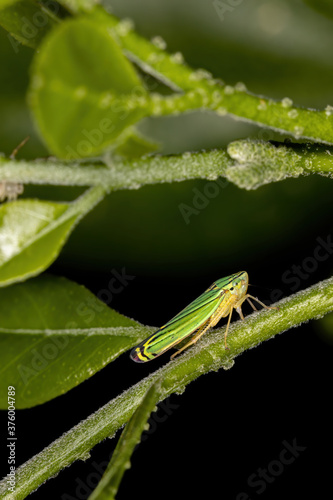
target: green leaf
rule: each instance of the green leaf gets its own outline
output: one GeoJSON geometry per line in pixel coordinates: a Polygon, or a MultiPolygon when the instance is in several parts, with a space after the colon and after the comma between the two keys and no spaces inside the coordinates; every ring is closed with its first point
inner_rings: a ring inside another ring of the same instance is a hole
{"type": "MultiPolygon", "coordinates": [[[[16,402],[18,408],[32,407],[52,399],[66,392],[88,378],[122,353],[136,344],[148,332],[140,324],[117,313],[108,307],[85,288],[64,278],[43,275],[28,282],[0,290],[0,315],[1,319],[0,338],[1,347],[0,352],[0,408],[6,408],[6,386],[13,385],[16,389],[16,402]]],[[[121,280],[115,271],[113,278],[121,280]]]]}
{"type": "Polygon", "coordinates": [[[160,144],[148,138],[140,133],[133,127],[131,127],[124,132],[118,139],[114,150],[112,150],[112,154],[118,155],[129,160],[132,159],[139,158],[150,153],[155,152],[160,148],[160,144]]]}
{"type": "Polygon", "coordinates": [[[140,442],[141,434],[146,428],[148,419],[150,415],[154,410],[156,404],[161,397],[160,380],[157,380],[150,388],[145,395],[142,401],[127,424],[121,435],[109,464],[100,482],[89,498],[89,500],[114,500],[124,473],[130,466],[130,458],[136,446],[140,442]]]}
{"type": "Polygon", "coordinates": [[[41,133],[49,149],[58,156],[70,159],[89,156],[98,154],[115,140],[123,130],[135,123],[147,113],[148,102],[146,98],[146,92],[133,66],[125,57],[110,33],[102,17],[95,21],[82,17],[65,21],[50,34],[42,43],[34,61],[29,96],[30,105],[41,133]]]}
{"type": "MultiPolygon", "coordinates": [[[[0,0],[0,25],[9,32],[11,36],[15,38],[19,42],[32,48],[36,48],[42,39],[49,30],[59,22],[59,19],[55,16],[58,5],[52,1],[53,11],[50,11],[46,6],[42,6],[37,1],[29,0],[0,0]]],[[[16,43],[12,41],[13,46],[16,43]]]]}
{"type": "Polygon", "coordinates": [[[82,196],[72,203],[63,203],[35,200],[17,200],[0,206],[0,288],[16,282],[22,281],[43,271],[56,259],[61,249],[78,221],[98,203],[104,197],[105,191],[103,187],[96,187],[85,192],[82,196]]]}

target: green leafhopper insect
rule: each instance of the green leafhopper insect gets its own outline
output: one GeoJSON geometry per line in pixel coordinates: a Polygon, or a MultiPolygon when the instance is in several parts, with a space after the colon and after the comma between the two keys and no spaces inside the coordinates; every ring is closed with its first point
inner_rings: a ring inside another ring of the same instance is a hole
{"type": "Polygon", "coordinates": [[[201,295],[192,302],[177,315],[142,342],[132,349],[130,356],[133,361],[141,363],[149,361],[162,354],[166,351],[175,346],[191,335],[194,335],[188,342],[171,356],[171,359],[191,345],[197,342],[199,339],[207,330],[216,325],[221,318],[229,316],[224,338],[226,350],[228,349],[226,340],[233,309],[236,309],[242,320],[244,318],[241,307],[244,301],[247,300],[253,309],[257,310],[250,298],[254,300],[267,309],[278,309],[275,307],[269,307],[256,298],[247,293],[248,285],[248,272],[242,271],[216,281],[201,295]]]}

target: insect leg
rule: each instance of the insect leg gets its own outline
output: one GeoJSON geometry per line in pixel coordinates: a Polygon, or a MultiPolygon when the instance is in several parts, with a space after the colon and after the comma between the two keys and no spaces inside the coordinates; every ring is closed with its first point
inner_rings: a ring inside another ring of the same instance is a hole
{"type": "Polygon", "coordinates": [[[188,343],[187,343],[180,349],[175,352],[170,358],[171,359],[172,359],[179,354],[188,347],[193,344],[197,342],[202,335],[209,329],[211,325],[211,321],[208,320],[205,324],[201,326],[195,334],[188,343]]]}
{"type": "Polygon", "coordinates": [[[242,320],[244,320],[244,316],[242,312],[241,305],[238,305],[238,307],[236,307],[236,310],[242,320]]]}
{"type": "MultiPolygon", "coordinates": [[[[226,329],[224,336],[225,344],[225,349],[228,350],[229,350],[228,346],[227,345],[226,338],[227,340],[227,335],[230,323],[233,310],[233,308],[231,307],[229,316],[227,324],[226,329]]],[[[240,311],[242,310],[239,307],[240,311]]],[[[242,312],[238,313],[241,314],[241,313],[242,312]]]]}
{"type": "Polygon", "coordinates": [[[257,312],[257,309],[249,298],[247,296],[247,300],[255,312],[256,310],[257,312]]]}
{"type": "Polygon", "coordinates": [[[257,302],[261,305],[266,309],[274,309],[278,310],[278,308],[276,307],[270,306],[266,306],[265,304],[255,297],[251,295],[247,294],[244,298],[246,298],[250,303],[252,307],[256,310],[255,306],[254,308],[249,298],[249,297],[256,301],[257,302]]]}

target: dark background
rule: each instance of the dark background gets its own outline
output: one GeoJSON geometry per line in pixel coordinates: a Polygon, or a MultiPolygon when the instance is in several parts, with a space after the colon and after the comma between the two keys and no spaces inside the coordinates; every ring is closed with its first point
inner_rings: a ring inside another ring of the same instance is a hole
{"type": "MultiPolygon", "coordinates": [[[[283,181],[248,193],[229,184],[186,224],[179,210],[179,204],[193,205],[194,189],[204,192],[207,182],[201,181],[146,187],[134,192],[115,192],[83,220],[75,230],[61,255],[49,272],[70,278],[97,293],[107,287],[113,269],[135,276],[121,293],[113,296],[111,307],[145,324],[160,326],[217,279],[241,270],[247,270],[254,287],[250,292],[264,300],[272,300],[275,289],[287,296],[332,275],[332,256],[321,262],[311,260],[320,239],[332,238],[332,180],[317,176],[283,181]],[[300,266],[303,278],[288,283],[283,276],[295,276],[294,266],[300,266]]],[[[236,500],[257,499],[294,498],[312,494],[316,498],[326,498],[330,489],[332,436],[331,399],[332,320],[327,318],[289,331],[238,357],[232,370],[209,374],[192,383],[181,396],[172,395],[152,418],[151,429],[133,455],[131,468],[125,475],[117,497],[121,500],[132,497],[159,498],[206,497],[236,500]],[[281,468],[277,462],[287,442],[304,448],[293,462],[281,468]],[[247,482],[260,468],[271,470],[261,489],[247,482]]],[[[231,85],[243,80],[250,91],[279,99],[288,96],[298,105],[323,108],[332,102],[333,64],[331,22],[303,5],[301,1],[243,1],[221,20],[212,2],[167,0],[149,1],[110,1],[116,15],[133,18],[139,32],[147,37],[162,35],[171,52],[181,51],[192,67],[204,67],[231,85]]],[[[111,399],[169,360],[168,354],[146,365],[133,364],[126,353],[100,372],[67,394],[36,408],[17,411],[17,458],[21,464],[111,399]]],[[[169,153],[222,147],[236,139],[248,137],[283,141],[285,137],[236,121],[198,112],[183,117],[145,120],[140,129],[163,143],[162,152],[169,153]]],[[[2,150],[8,154],[28,133],[33,136],[19,156],[28,158],[47,154],[32,127],[24,96],[28,79],[27,71],[33,52],[23,47],[15,55],[5,33],[1,32],[0,54],[3,71],[0,82],[2,87],[0,135],[2,150]]],[[[31,495],[33,499],[86,499],[116,444],[116,440],[107,440],[93,449],[89,461],[75,463],[31,495]]],[[[67,200],[75,198],[82,190],[67,188],[26,187],[25,196],[67,200]]],[[[1,429],[6,429],[6,413],[1,413],[1,429]]]]}

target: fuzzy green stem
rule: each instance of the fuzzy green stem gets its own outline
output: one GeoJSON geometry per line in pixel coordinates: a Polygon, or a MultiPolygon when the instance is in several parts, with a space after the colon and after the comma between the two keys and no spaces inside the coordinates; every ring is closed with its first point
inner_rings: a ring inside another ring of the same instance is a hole
{"type": "Polygon", "coordinates": [[[120,21],[115,17],[108,15],[107,20],[113,31],[114,35],[125,54],[145,71],[160,79],[174,89],[185,93],[156,102],[151,112],[156,115],[177,113],[192,109],[203,108],[215,111],[219,114],[231,114],[239,119],[265,126],[277,131],[289,133],[296,138],[307,138],[317,142],[333,144],[333,110],[328,106],[325,110],[320,111],[293,106],[291,99],[287,98],[277,101],[250,93],[246,89],[244,84],[240,83],[233,87],[213,78],[207,71],[201,70],[195,71],[184,63],[181,54],[168,54],[163,47],[159,48],[151,42],[137,34],[126,20],[120,21]]]}
{"type": "Polygon", "coordinates": [[[221,149],[209,152],[195,153],[185,153],[181,155],[169,156],[158,156],[148,157],[138,160],[119,162],[109,168],[101,165],[67,163],[56,160],[19,161],[7,158],[0,158],[0,177],[2,181],[38,184],[69,185],[87,186],[92,185],[101,185],[110,190],[129,189],[136,189],[144,185],[165,182],[171,182],[202,178],[211,180],[224,175],[225,168],[233,163],[227,153],[221,149]]]}
{"type": "Polygon", "coordinates": [[[232,142],[228,147],[228,153],[223,150],[218,150],[170,156],[148,156],[143,159],[119,162],[109,168],[101,165],[87,164],[67,163],[56,160],[38,160],[33,162],[21,161],[4,157],[0,158],[0,180],[20,183],[87,186],[101,186],[110,191],[122,189],[136,189],[144,185],[167,182],[176,182],[194,179],[203,179],[214,180],[220,177],[225,177],[239,187],[247,189],[254,189],[264,184],[282,180],[286,178],[315,173],[332,177],[333,173],[333,148],[317,145],[289,145],[273,144],[256,141],[245,140],[232,142]]]}
{"type": "Polygon", "coordinates": [[[90,496],[88,500],[114,500],[118,491],[121,480],[125,471],[130,465],[131,456],[137,444],[140,443],[141,436],[147,425],[147,422],[151,414],[156,408],[156,404],[160,398],[160,389],[161,381],[157,380],[151,387],[145,395],[141,403],[134,413],[130,420],[126,425],[120,437],[109,464],[100,482],[90,496]]]}
{"type": "Polygon", "coordinates": [[[230,350],[226,351],[224,345],[224,327],[206,334],[196,345],[174,360],[130,388],[73,428],[19,468],[16,475],[16,486],[15,497],[6,493],[6,482],[0,483],[0,493],[5,500],[21,500],[46,480],[77,459],[86,458],[92,448],[103,439],[113,436],[117,430],[130,419],[151,384],[159,378],[163,380],[161,391],[161,400],[173,393],[182,393],[187,385],[201,375],[213,370],[216,371],[221,368],[227,369],[232,366],[236,357],[243,352],[280,333],[311,319],[317,319],[333,310],[333,278],[330,278],[279,302],[279,310],[261,311],[248,316],[244,322],[240,321],[233,323],[229,331],[228,342],[230,350]]]}
{"type": "Polygon", "coordinates": [[[316,173],[333,178],[333,152],[332,148],[309,144],[275,145],[258,141],[242,140],[244,141],[236,141],[228,145],[228,152],[231,157],[236,163],[231,167],[227,167],[225,175],[229,180],[241,188],[249,189],[255,189],[265,184],[282,180],[291,177],[296,177],[312,173],[316,173]]]}

